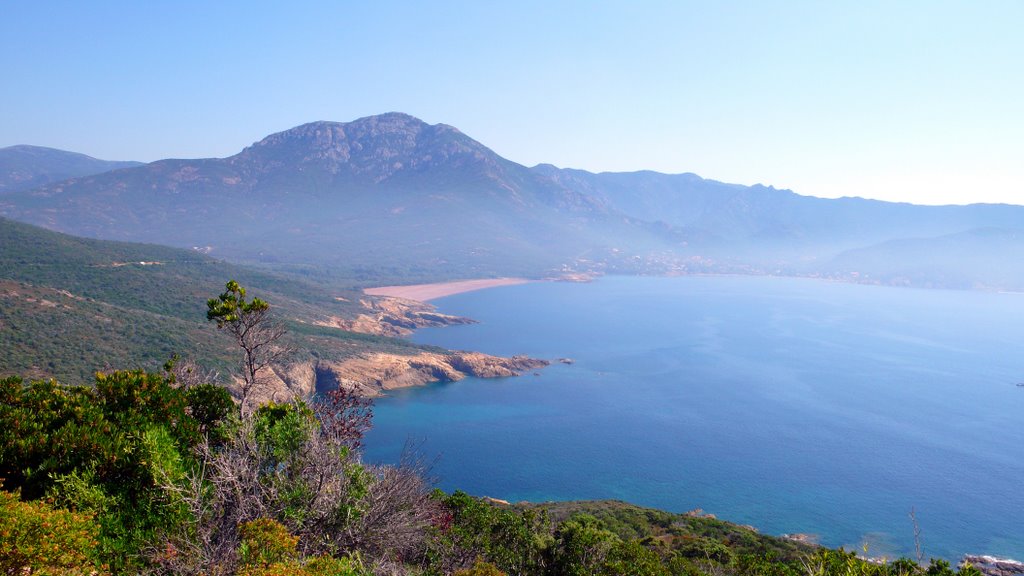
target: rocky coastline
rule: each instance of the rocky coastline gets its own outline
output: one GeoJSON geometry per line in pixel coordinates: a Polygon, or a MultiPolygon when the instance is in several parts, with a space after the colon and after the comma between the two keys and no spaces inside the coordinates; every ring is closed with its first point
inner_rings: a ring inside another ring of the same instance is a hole
{"type": "MultiPolygon", "coordinates": [[[[341,387],[365,397],[379,397],[395,389],[458,381],[467,377],[490,378],[514,377],[550,365],[549,361],[522,356],[502,357],[471,351],[444,351],[414,350],[409,352],[365,352],[349,358],[330,360],[315,357],[274,366],[264,376],[264,382],[255,393],[258,401],[283,401],[296,397],[307,397],[341,387]]],[[[364,312],[352,318],[329,317],[316,320],[316,324],[367,334],[392,337],[406,337],[419,328],[451,326],[475,323],[472,319],[439,313],[431,304],[404,298],[369,296],[359,302],[364,312]]]]}
{"type": "Polygon", "coordinates": [[[522,356],[502,357],[467,351],[435,352],[424,351],[414,354],[384,353],[369,353],[342,360],[312,359],[275,367],[264,375],[264,381],[254,394],[258,402],[272,401],[281,402],[297,397],[302,398],[340,388],[351,390],[364,397],[380,397],[395,389],[458,381],[467,377],[490,378],[514,377],[549,365],[549,361],[522,356]]]}
{"type": "Polygon", "coordinates": [[[986,576],[1019,576],[1024,575],[1024,562],[996,557],[987,555],[965,555],[960,563],[960,567],[969,564],[977,569],[986,576]]]}

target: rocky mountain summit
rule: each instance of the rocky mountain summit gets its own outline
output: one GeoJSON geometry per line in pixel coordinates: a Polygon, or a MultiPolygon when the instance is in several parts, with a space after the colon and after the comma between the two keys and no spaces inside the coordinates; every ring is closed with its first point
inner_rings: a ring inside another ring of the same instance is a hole
{"type": "Polygon", "coordinates": [[[343,172],[356,176],[363,176],[376,184],[404,171],[421,171],[442,166],[454,170],[469,168],[498,173],[503,160],[490,150],[447,124],[429,125],[407,114],[389,113],[347,123],[320,121],[303,125],[268,136],[228,160],[232,165],[257,168],[262,174],[278,170],[301,171],[312,169],[324,170],[334,175],[343,172]]]}
{"type": "Polygon", "coordinates": [[[452,127],[428,124],[404,114],[387,114],[344,123],[316,122],[272,135],[226,159],[164,160],[129,170],[76,178],[3,198],[0,212],[14,218],[82,236],[210,248],[212,256],[290,269],[325,266],[350,278],[367,269],[400,268],[397,278],[421,274],[434,279],[451,273],[464,277],[490,276],[503,271],[532,272],[554,270],[585,252],[610,253],[621,241],[624,232],[653,239],[654,233],[608,213],[598,202],[577,191],[565,189],[522,166],[502,158],[452,127]]]}

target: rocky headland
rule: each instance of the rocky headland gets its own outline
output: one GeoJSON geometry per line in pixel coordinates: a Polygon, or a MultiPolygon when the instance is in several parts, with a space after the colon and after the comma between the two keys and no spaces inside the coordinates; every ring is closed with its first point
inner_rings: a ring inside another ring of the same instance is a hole
{"type": "Polygon", "coordinates": [[[437,327],[476,323],[472,319],[438,313],[431,305],[411,299],[387,297],[378,297],[359,301],[366,313],[359,314],[354,318],[331,317],[316,322],[317,324],[339,328],[350,331],[368,334],[396,337],[407,336],[413,333],[416,328],[437,327]]]}
{"type": "MultiPolygon", "coordinates": [[[[549,361],[530,358],[525,356],[501,357],[471,351],[409,350],[405,351],[368,350],[340,359],[327,359],[313,355],[274,366],[263,374],[264,382],[255,393],[257,401],[283,401],[296,397],[307,397],[341,387],[351,390],[364,397],[379,397],[391,390],[460,380],[467,377],[490,378],[514,377],[549,365],[549,361]]],[[[359,312],[349,317],[332,316],[308,320],[315,324],[366,334],[391,337],[406,337],[419,328],[452,326],[475,323],[473,319],[438,313],[433,305],[412,299],[371,295],[359,300],[359,312]]]]}
{"type": "Polygon", "coordinates": [[[276,367],[265,375],[265,381],[257,393],[257,401],[285,401],[294,397],[306,397],[341,387],[352,390],[363,397],[379,397],[394,389],[418,386],[441,382],[454,382],[467,377],[492,378],[511,377],[549,365],[548,361],[521,356],[501,357],[476,352],[454,351],[445,353],[425,351],[409,355],[394,353],[370,353],[338,361],[312,359],[276,367]]]}

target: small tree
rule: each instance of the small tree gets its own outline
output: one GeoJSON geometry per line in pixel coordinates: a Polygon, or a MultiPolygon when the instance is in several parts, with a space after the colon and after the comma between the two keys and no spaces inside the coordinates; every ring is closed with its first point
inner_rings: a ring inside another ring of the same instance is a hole
{"type": "Polygon", "coordinates": [[[256,297],[247,302],[245,298],[246,290],[232,279],[226,285],[226,291],[217,298],[208,299],[207,319],[216,322],[218,329],[226,330],[235,340],[243,351],[242,382],[240,392],[241,409],[244,414],[249,410],[249,401],[254,392],[258,390],[261,384],[260,372],[282,357],[288,351],[277,343],[286,333],[285,328],[270,315],[270,304],[256,297]]]}

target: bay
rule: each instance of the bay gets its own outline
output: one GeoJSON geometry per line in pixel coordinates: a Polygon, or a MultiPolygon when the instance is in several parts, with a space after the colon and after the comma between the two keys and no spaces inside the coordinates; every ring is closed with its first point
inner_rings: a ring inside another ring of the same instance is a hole
{"type": "Polygon", "coordinates": [[[825,545],[867,550],[872,556],[912,555],[914,527],[907,513],[914,509],[926,555],[956,560],[965,552],[1024,558],[1024,425],[1024,354],[1024,295],[880,287],[769,277],[609,277],[587,284],[543,282],[459,294],[435,302],[442,312],[473,317],[480,324],[419,331],[416,342],[494,354],[573,359],[514,379],[475,379],[398,391],[376,403],[374,428],[367,437],[366,461],[395,462],[409,438],[419,442],[423,455],[438,458],[433,470],[441,488],[515,501],[535,501],[612,498],[677,512],[699,509],[770,534],[812,533],[825,545]]]}

